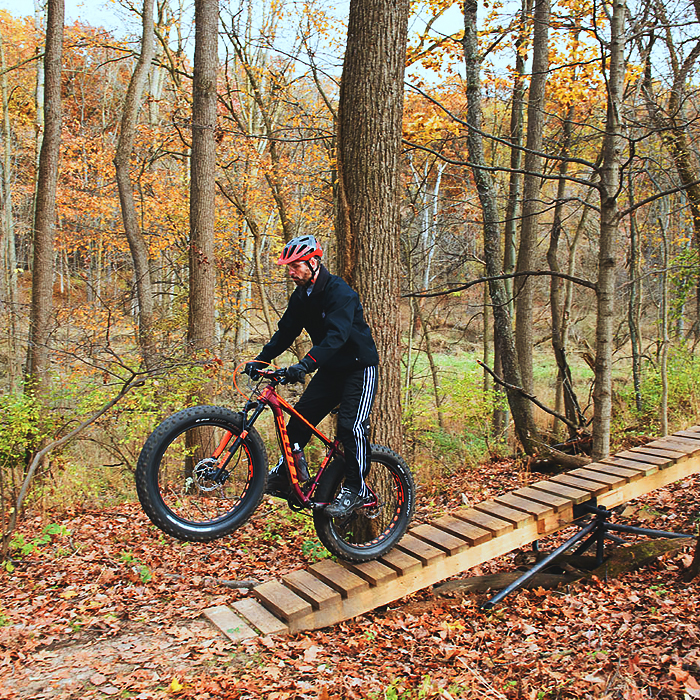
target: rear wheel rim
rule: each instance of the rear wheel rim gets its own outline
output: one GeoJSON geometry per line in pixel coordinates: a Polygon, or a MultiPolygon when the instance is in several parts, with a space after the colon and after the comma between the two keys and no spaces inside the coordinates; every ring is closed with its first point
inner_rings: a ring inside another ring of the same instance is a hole
{"type": "Polygon", "coordinates": [[[399,528],[406,514],[407,498],[402,482],[394,468],[374,456],[364,481],[377,497],[378,505],[359,509],[346,518],[333,518],[330,522],[330,528],[339,542],[350,550],[368,550],[381,545],[391,538],[399,528]]]}

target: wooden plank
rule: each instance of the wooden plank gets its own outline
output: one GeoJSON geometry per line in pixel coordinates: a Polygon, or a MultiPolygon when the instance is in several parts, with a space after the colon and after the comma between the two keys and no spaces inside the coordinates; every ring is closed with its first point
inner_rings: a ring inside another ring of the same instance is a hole
{"type": "Polygon", "coordinates": [[[455,536],[430,524],[422,524],[413,528],[408,533],[444,551],[447,555],[451,556],[467,548],[470,545],[463,539],[455,536]]]}
{"type": "Polygon", "coordinates": [[[353,573],[343,566],[329,559],[325,559],[309,567],[310,572],[332,588],[339,592],[343,599],[368,589],[369,585],[367,581],[353,573]]]}
{"type": "Polygon", "coordinates": [[[524,526],[529,522],[534,521],[534,516],[530,513],[515,509],[501,503],[493,501],[486,501],[474,505],[475,509],[511,523],[516,529],[524,526]]]}
{"type": "Polygon", "coordinates": [[[543,491],[567,498],[573,503],[577,504],[592,499],[591,492],[555,482],[551,481],[540,481],[532,484],[531,487],[535,490],[543,491]]]}
{"type": "Polygon", "coordinates": [[[513,524],[500,518],[494,516],[480,511],[473,508],[455,511],[454,516],[480,528],[491,532],[494,537],[499,537],[514,529],[513,524]]]}
{"type": "Polygon", "coordinates": [[[235,643],[247,639],[259,636],[242,618],[237,615],[229,608],[223,605],[217,606],[205,609],[203,613],[218,629],[235,643]]]}
{"type": "Polygon", "coordinates": [[[378,561],[374,560],[356,564],[344,563],[345,567],[367,581],[370,585],[374,587],[385,584],[397,577],[396,570],[378,561]]]}
{"type": "Polygon", "coordinates": [[[264,635],[273,634],[286,634],[289,630],[288,626],[274,615],[256,600],[250,597],[246,597],[238,600],[231,604],[234,610],[264,635]]]}
{"type": "Polygon", "coordinates": [[[626,450],[615,454],[615,457],[630,460],[642,462],[663,466],[667,465],[671,460],[667,458],[652,454],[641,453],[638,451],[626,450]]]}
{"type": "Polygon", "coordinates": [[[408,533],[407,533],[396,546],[399,549],[420,560],[423,566],[430,566],[440,559],[446,556],[444,551],[408,533]]]}
{"type": "Polygon", "coordinates": [[[315,611],[328,607],[341,603],[341,595],[335,590],[306,570],[300,569],[283,576],[283,581],[287,587],[311,604],[315,611]]]}
{"type": "Polygon", "coordinates": [[[637,470],[643,477],[650,476],[659,470],[658,465],[650,463],[645,463],[619,457],[619,455],[615,455],[601,460],[601,464],[609,464],[614,466],[618,466],[630,469],[637,470]]]}
{"type": "Polygon", "coordinates": [[[618,475],[607,472],[598,472],[587,467],[583,467],[567,472],[568,475],[585,479],[590,481],[606,484],[613,489],[618,485],[625,483],[626,479],[618,475]]]}
{"type": "Polygon", "coordinates": [[[631,448],[632,453],[633,452],[646,455],[654,455],[666,459],[666,462],[677,461],[688,456],[685,453],[673,450],[642,446],[631,448]]]}
{"type": "Polygon", "coordinates": [[[277,616],[288,622],[291,622],[312,612],[312,608],[310,604],[278,581],[274,580],[270,580],[259,585],[252,589],[252,593],[260,602],[277,616]]]}
{"type": "Polygon", "coordinates": [[[596,462],[586,466],[586,470],[604,474],[612,475],[620,478],[628,482],[642,478],[644,475],[642,471],[605,463],[596,462]]]}
{"type": "Polygon", "coordinates": [[[554,513],[554,508],[550,506],[515,495],[512,491],[496,497],[495,501],[524,512],[529,513],[539,520],[554,513]]]}
{"type": "Polygon", "coordinates": [[[378,560],[396,571],[399,577],[407,576],[420,570],[423,566],[422,562],[418,559],[400,550],[394,548],[384,555],[378,560]]]}
{"type": "Polygon", "coordinates": [[[578,477],[566,473],[555,476],[551,481],[568,486],[579,489],[585,492],[589,492],[591,495],[596,496],[610,490],[610,486],[607,484],[578,477]]]}
{"type": "Polygon", "coordinates": [[[432,522],[433,526],[438,528],[465,540],[471,546],[475,546],[483,543],[491,539],[492,535],[489,531],[458,519],[449,515],[445,515],[432,522]]]}
{"type": "Polygon", "coordinates": [[[571,507],[573,501],[569,498],[546,492],[540,491],[529,487],[523,487],[512,492],[516,496],[544,504],[552,508],[556,513],[571,507]]]}
{"type": "Polygon", "coordinates": [[[664,438],[649,444],[648,446],[658,448],[671,450],[680,452],[688,456],[696,455],[700,450],[700,440],[692,440],[681,437],[672,436],[668,436],[664,438]]]}
{"type": "Polygon", "coordinates": [[[685,438],[689,440],[700,441],[700,431],[700,426],[697,426],[699,430],[695,431],[691,430],[684,430],[678,431],[672,434],[672,437],[676,437],[676,436],[685,438]]]}

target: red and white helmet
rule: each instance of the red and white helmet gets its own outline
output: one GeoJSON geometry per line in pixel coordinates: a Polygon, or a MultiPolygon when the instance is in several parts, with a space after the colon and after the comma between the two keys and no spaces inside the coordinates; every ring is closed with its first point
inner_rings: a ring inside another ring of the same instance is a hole
{"type": "Polygon", "coordinates": [[[284,265],[299,261],[307,261],[314,257],[322,257],[322,249],[314,236],[309,235],[292,238],[285,246],[280,257],[277,262],[278,265],[284,265]]]}

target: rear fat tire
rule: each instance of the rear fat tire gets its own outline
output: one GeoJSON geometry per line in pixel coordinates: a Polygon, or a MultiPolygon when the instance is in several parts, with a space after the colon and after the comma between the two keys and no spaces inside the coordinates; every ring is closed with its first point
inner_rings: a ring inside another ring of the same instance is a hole
{"type": "Polygon", "coordinates": [[[229,477],[223,485],[217,485],[193,471],[193,464],[203,464],[201,457],[209,457],[227,431],[232,433],[231,442],[241,432],[242,416],[224,407],[210,406],[197,406],[182,410],[163,421],[148,438],[139,456],[135,475],[138,497],[144,511],[154,524],[168,534],[185,541],[207,542],[225,536],[246,522],[258,506],[265,491],[267,476],[267,459],[264,444],[258,432],[253,427],[226,467],[229,477]],[[201,445],[199,456],[193,444],[201,445]]]}
{"type": "MultiPolygon", "coordinates": [[[[386,447],[371,445],[370,466],[365,482],[378,496],[380,503],[378,509],[359,509],[346,519],[330,518],[320,510],[314,510],[314,525],[320,540],[331,553],[346,561],[356,563],[376,559],[392,549],[404,535],[413,516],[415,505],[415,485],[410,470],[400,455],[386,447]]],[[[327,470],[314,495],[314,500],[321,502],[330,502],[339,491],[344,477],[344,462],[337,459],[327,470]]]]}

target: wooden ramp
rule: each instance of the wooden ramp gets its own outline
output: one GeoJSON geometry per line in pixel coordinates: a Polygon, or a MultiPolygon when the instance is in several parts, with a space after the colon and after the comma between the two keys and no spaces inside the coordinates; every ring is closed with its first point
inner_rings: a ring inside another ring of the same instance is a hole
{"type": "Polygon", "coordinates": [[[598,506],[611,508],[700,471],[700,425],[571,471],[504,494],[493,499],[411,528],[394,550],[378,560],[357,565],[338,563],[328,559],[259,585],[252,590],[252,596],[235,602],[231,607],[221,606],[207,610],[205,614],[234,640],[257,634],[288,633],[321,628],[348,619],[384,605],[553,533],[572,523],[574,506],[595,499],[598,506]]]}

